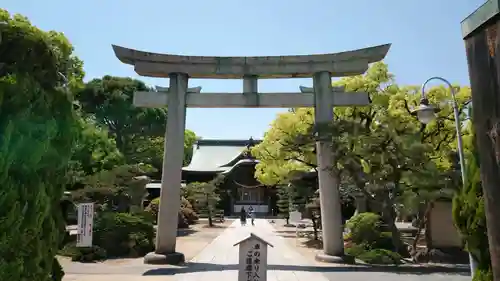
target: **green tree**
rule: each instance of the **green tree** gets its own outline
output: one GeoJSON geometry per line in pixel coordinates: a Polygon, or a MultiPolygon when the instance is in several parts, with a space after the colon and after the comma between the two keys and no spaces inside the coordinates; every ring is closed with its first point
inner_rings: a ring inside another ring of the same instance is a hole
{"type": "Polygon", "coordinates": [[[146,165],[138,164],[133,165],[123,165],[115,167],[109,170],[103,170],[97,173],[87,176],[83,182],[84,186],[83,188],[72,192],[72,198],[73,202],[85,202],[89,201],[94,202],[99,209],[104,211],[113,210],[123,212],[128,212],[131,207],[137,210],[139,206],[142,206],[142,200],[145,194],[145,185],[148,181],[143,176],[151,172],[151,167],[146,165]]]}
{"type": "Polygon", "coordinates": [[[471,148],[466,164],[467,179],[465,185],[455,195],[453,199],[453,216],[454,222],[461,235],[464,242],[465,248],[474,258],[478,263],[478,270],[474,276],[474,280],[492,280],[484,277],[492,274],[491,269],[491,260],[488,242],[483,190],[481,183],[481,178],[479,166],[479,155],[476,146],[474,132],[471,127],[472,122],[469,122],[469,126],[472,132],[472,137],[464,139],[465,146],[471,148]]]}
{"type": "Polygon", "coordinates": [[[198,139],[199,139],[194,132],[189,130],[185,130],[184,143],[184,159],[183,163],[185,166],[189,164],[191,160],[193,153],[193,146],[198,139]]]}
{"type": "MultiPolygon", "coordinates": [[[[400,87],[394,83],[394,78],[384,63],[376,63],[363,75],[344,78],[336,82],[335,86],[344,86],[347,91],[361,91],[369,93],[372,103],[370,107],[344,107],[335,109],[335,117],[330,124],[314,126],[313,109],[293,109],[278,116],[265,136],[263,142],[256,146],[252,152],[260,161],[256,168],[256,177],[267,184],[280,184],[288,182],[287,175],[292,171],[308,171],[316,167],[315,142],[315,135],[318,130],[326,130],[329,135],[337,165],[331,168],[342,184],[353,186],[366,197],[372,209],[377,211],[391,230],[397,248],[402,248],[399,239],[399,234],[394,222],[396,214],[395,207],[404,192],[414,192],[419,186],[414,185],[418,179],[429,188],[439,190],[447,186],[446,174],[452,166],[448,156],[453,149],[455,132],[451,106],[444,102],[449,99],[448,91],[443,87],[432,88],[427,94],[432,103],[443,104],[436,121],[424,126],[411,114],[410,107],[418,105],[417,87],[400,87]]],[[[460,88],[457,94],[462,108],[467,101],[471,91],[467,88],[460,88]]]]}
{"type": "Polygon", "coordinates": [[[288,226],[290,217],[289,219],[290,206],[291,202],[290,195],[291,193],[289,189],[289,186],[285,185],[280,185],[276,188],[278,188],[277,196],[278,196],[277,204],[278,210],[280,217],[284,218],[286,219],[286,223],[288,226]]]}
{"type": "Polygon", "coordinates": [[[133,106],[133,94],[137,91],[153,91],[143,82],[135,79],[120,77],[105,76],[101,79],[93,79],[85,85],[85,88],[78,92],[77,98],[84,112],[96,120],[98,124],[105,127],[114,138],[118,149],[124,154],[127,159],[134,156],[135,148],[133,142],[135,138],[146,137],[159,137],[164,136],[166,120],[166,108],[142,108],[133,106]]]}
{"type": "Polygon", "coordinates": [[[81,61],[73,55],[73,48],[63,34],[53,31],[45,32],[32,25],[25,17],[18,15],[11,17],[7,11],[0,9],[0,22],[7,22],[1,28],[2,41],[0,46],[0,203],[2,207],[0,211],[0,234],[0,280],[62,280],[63,272],[55,257],[64,235],[64,224],[59,204],[67,181],[66,173],[72,152],[75,146],[78,133],[78,119],[74,110],[72,96],[69,91],[79,88],[82,84],[83,73],[81,61]]]}
{"type": "MultiPolygon", "coordinates": [[[[133,93],[139,91],[155,91],[143,82],[135,79],[120,77],[105,76],[101,79],[95,79],[87,83],[85,87],[76,95],[84,113],[99,126],[103,127],[114,138],[118,150],[122,153],[129,164],[142,163],[152,165],[157,171],[162,171],[163,154],[167,108],[141,108],[133,105],[133,93]]],[[[197,138],[193,131],[185,130],[184,159],[185,164],[189,163],[192,155],[192,147],[197,138]]]]}
{"type": "Polygon", "coordinates": [[[122,154],[117,148],[114,139],[110,138],[107,131],[103,128],[96,125],[94,121],[79,117],[78,128],[79,136],[71,158],[71,167],[68,172],[68,177],[70,177],[70,183],[74,183],[68,188],[73,189],[81,188],[85,177],[99,172],[103,170],[110,170],[116,166],[124,164],[124,158],[122,154]]]}
{"type": "MultiPolygon", "coordinates": [[[[148,164],[152,166],[156,169],[161,172],[162,169],[164,145],[165,138],[163,136],[159,137],[149,137],[145,135],[143,136],[138,136],[132,140],[132,145],[135,149],[129,153],[129,161],[132,163],[143,163],[148,164]]],[[[193,146],[197,138],[194,132],[189,130],[185,130],[184,143],[184,159],[183,164],[188,165],[191,160],[192,155],[193,151],[193,146]]]]}
{"type": "Polygon", "coordinates": [[[220,176],[209,182],[194,182],[187,185],[184,189],[185,189],[184,193],[188,201],[193,202],[192,204],[200,208],[206,209],[208,216],[209,226],[214,226],[213,222],[213,218],[216,205],[220,200],[220,197],[218,193],[218,189],[220,185],[224,180],[223,176],[220,176]]]}

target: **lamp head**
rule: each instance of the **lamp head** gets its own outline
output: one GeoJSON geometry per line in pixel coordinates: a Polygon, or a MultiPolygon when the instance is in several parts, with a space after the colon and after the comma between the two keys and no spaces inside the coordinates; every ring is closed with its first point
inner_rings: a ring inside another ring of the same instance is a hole
{"type": "Polygon", "coordinates": [[[439,110],[433,106],[429,104],[429,102],[426,98],[422,98],[424,99],[421,99],[419,107],[415,110],[414,111],[414,112],[421,123],[426,124],[430,123],[430,122],[436,118],[436,112],[439,110]]]}

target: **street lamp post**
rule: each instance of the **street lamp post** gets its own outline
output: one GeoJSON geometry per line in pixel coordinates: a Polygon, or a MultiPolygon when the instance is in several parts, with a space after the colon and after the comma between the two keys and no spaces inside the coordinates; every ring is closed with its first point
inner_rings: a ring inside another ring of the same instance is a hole
{"type": "MultiPolygon", "coordinates": [[[[428,83],[433,80],[439,80],[444,83],[449,87],[452,97],[452,107],[453,105],[455,123],[457,138],[457,148],[459,156],[459,160],[461,172],[462,184],[465,185],[466,181],[465,162],[463,145],[461,131],[461,125],[459,115],[459,110],[455,90],[449,81],[441,77],[432,77],[425,81],[421,88],[421,99],[419,107],[413,111],[417,116],[420,122],[426,124],[430,122],[436,118],[436,113],[440,110],[430,104],[425,92],[425,88],[428,83]]],[[[477,263],[469,252],[470,265],[471,269],[471,273],[473,276],[477,267],[477,263]]]]}

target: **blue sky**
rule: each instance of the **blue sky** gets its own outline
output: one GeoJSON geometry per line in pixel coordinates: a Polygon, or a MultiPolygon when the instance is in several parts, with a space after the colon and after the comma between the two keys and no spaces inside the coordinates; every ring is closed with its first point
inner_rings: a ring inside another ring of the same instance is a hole
{"type": "MultiPolygon", "coordinates": [[[[28,17],[32,23],[45,30],[51,29],[64,32],[76,49],[76,54],[84,61],[87,80],[105,75],[138,77],[130,66],[120,63],[113,54],[110,44],[115,44],[147,51],[188,55],[218,55],[222,56],[283,55],[337,52],[387,43],[393,44],[385,61],[400,83],[416,85],[435,75],[444,77],[454,83],[465,85],[469,84],[464,45],[460,31],[460,22],[486,0],[336,0],[254,0],[250,1],[232,0],[186,0],[182,1],[150,0],[135,1],[127,0],[95,0],[77,1],[55,0],[3,0],[1,7],[12,13],[20,13],[28,17]]],[[[268,128],[270,123],[281,110],[277,109],[188,109],[187,128],[204,138],[260,138],[268,128]]],[[[311,79],[260,80],[259,91],[270,92],[297,91],[299,85],[312,86],[311,79]]],[[[241,80],[196,80],[192,79],[189,87],[200,86],[207,92],[223,91],[234,92],[242,91],[241,80]]],[[[169,86],[166,79],[140,78],[150,85],[169,86]]]]}

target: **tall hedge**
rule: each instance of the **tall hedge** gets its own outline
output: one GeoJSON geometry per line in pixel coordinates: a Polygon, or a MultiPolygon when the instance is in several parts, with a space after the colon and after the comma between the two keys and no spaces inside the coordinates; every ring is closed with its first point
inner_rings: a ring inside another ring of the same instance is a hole
{"type": "Polygon", "coordinates": [[[475,281],[486,281],[491,280],[491,260],[489,250],[485,212],[484,199],[481,182],[479,164],[479,157],[473,138],[471,143],[472,151],[466,165],[467,181],[464,186],[455,196],[453,200],[453,216],[454,222],[462,237],[466,250],[475,258],[478,263],[478,268],[474,278],[475,281]]]}
{"type": "Polygon", "coordinates": [[[0,49],[0,250],[0,280],[61,280],[63,275],[55,256],[63,238],[64,228],[60,204],[66,181],[66,170],[76,139],[76,118],[71,97],[62,86],[65,81],[59,73],[67,77],[71,86],[82,79],[81,61],[71,58],[72,47],[62,34],[54,32],[44,32],[31,25],[27,19],[18,15],[11,17],[8,12],[0,9],[0,22],[8,22],[0,27],[1,36],[0,49]]]}

